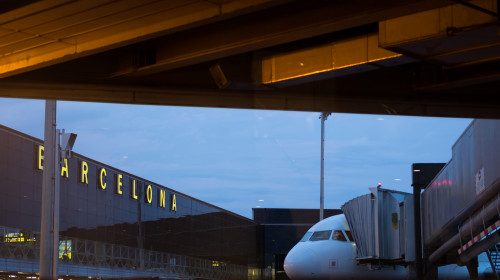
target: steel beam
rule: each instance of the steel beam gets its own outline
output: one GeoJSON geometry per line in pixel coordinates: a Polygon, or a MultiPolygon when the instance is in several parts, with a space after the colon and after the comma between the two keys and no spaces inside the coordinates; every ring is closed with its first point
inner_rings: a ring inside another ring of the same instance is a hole
{"type": "Polygon", "coordinates": [[[412,0],[400,1],[380,1],[375,4],[364,0],[347,1],[301,2],[268,10],[258,14],[254,14],[215,24],[206,26],[167,37],[162,41],[152,42],[155,50],[156,62],[135,68],[130,62],[135,58],[132,56],[124,59],[120,65],[127,65],[119,69],[110,76],[114,77],[124,75],[143,76],[243,53],[270,47],[364,25],[384,20],[451,4],[454,1],[416,1],[412,0]]]}
{"type": "MultiPolygon", "coordinates": [[[[447,93],[431,93],[427,94],[411,92],[411,88],[404,88],[397,85],[377,89],[378,85],[365,82],[367,86],[357,89],[358,84],[347,81],[344,88],[340,82],[332,87],[318,86],[321,90],[315,89],[315,85],[293,90],[242,91],[176,88],[162,88],[91,85],[67,84],[60,84],[0,83],[0,96],[17,98],[52,99],[75,101],[135,104],[228,108],[326,112],[343,113],[384,114],[419,116],[454,117],[483,118],[500,118],[500,105],[495,101],[496,93],[487,95],[483,93],[482,98],[470,94],[458,97],[459,91],[454,90],[454,96],[447,93]],[[389,90],[396,92],[390,94],[389,90]]],[[[465,88],[460,91],[477,93],[482,91],[465,88]]],[[[494,91],[499,87],[487,86],[487,90],[494,91]]]]}
{"type": "Polygon", "coordinates": [[[215,3],[211,1],[175,1],[171,0],[155,1],[58,1],[51,0],[27,6],[1,15],[0,24],[0,78],[64,62],[157,37],[236,16],[285,2],[284,0],[261,0],[255,1],[243,0],[215,3]]]}

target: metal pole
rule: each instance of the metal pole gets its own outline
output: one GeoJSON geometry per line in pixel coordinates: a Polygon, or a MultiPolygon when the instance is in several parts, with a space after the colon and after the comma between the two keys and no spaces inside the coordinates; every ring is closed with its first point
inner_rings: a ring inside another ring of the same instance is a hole
{"type": "Polygon", "coordinates": [[[54,280],[58,279],[58,275],[57,271],[59,255],[59,227],[60,193],[60,173],[61,168],[60,146],[60,131],[56,129],[56,136],[55,157],[56,159],[54,167],[55,168],[54,175],[55,173],[54,188],[54,198],[53,225],[53,260],[52,264],[53,278],[54,280]]]}
{"type": "Polygon", "coordinates": [[[325,113],[323,112],[320,117],[321,119],[321,148],[320,179],[320,221],[324,219],[324,131],[325,121],[327,118],[331,113],[325,113]]]}
{"type": "Polygon", "coordinates": [[[55,255],[56,249],[55,243],[58,238],[58,232],[54,231],[59,227],[54,223],[57,223],[56,214],[58,214],[55,210],[57,204],[56,201],[56,186],[58,165],[57,153],[56,110],[56,100],[47,100],[45,112],[44,153],[42,191],[41,220],[40,247],[40,260],[39,271],[41,280],[53,280],[57,279],[57,256],[55,255]]]}
{"type": "Polygon", "coordinates": [[[425,279],[423,277],[423,256],[422,251],[423,251],[422,247],[421,222],[421,186],[417,184],[413,186],[414,210],[414,223],[415,245],[415,256],[416,260],[415,264],[416,274],[416,279],[419,280],[425,279]]]}

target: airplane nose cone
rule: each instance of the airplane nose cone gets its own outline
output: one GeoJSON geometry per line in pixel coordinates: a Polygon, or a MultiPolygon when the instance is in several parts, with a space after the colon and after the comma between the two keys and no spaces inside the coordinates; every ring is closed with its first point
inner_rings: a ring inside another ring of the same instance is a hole
{"type": "Polygon", "coordinates": [[[318,263],[315,259],[315,255],[313,251],[307,248],[293,248],[288,254],[285,259],[284,264],[284,268],[287,275],[292,280],[296,279],[313,278],[318,270],[318,263]]]}

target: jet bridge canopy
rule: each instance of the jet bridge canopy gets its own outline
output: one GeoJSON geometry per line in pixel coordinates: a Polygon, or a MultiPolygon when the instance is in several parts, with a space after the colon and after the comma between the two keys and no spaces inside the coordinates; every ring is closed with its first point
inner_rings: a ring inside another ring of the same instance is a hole
{"type": "Polygon", "coordinates": [[[413,213],[413,198],[411,194],[392,190],[377,188],[370,188],[370,193],[353,199],[349,201],[342,206],[343,210],[357,246],[357,260],[363,261],[378,260],[401,262],[415,261],[413,213]]]}

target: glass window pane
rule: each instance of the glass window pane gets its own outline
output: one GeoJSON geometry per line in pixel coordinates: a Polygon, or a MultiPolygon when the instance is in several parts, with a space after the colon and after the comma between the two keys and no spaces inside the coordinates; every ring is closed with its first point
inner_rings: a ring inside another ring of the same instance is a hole
{"type": "Polygon", "coordinates": [[[330,236],[332,231],[330,230],[326,230],[328,231],[318,231],[313,233],[310,239],[310,241],[317,241],[324,240],[328,240],[330,236]]]}
{"type": "Polygon", "coordinates": [[[304,242],[309,240],[309,239],[313,233],[311,232],[306,232],[306,233],[300,241],[300,242],[304,242]]]}
{"type": "Polygon", "coordinates": [[[332,236],[332,240],[347,241],[344,235],[341,230],[336,230],[332,236]]]}

